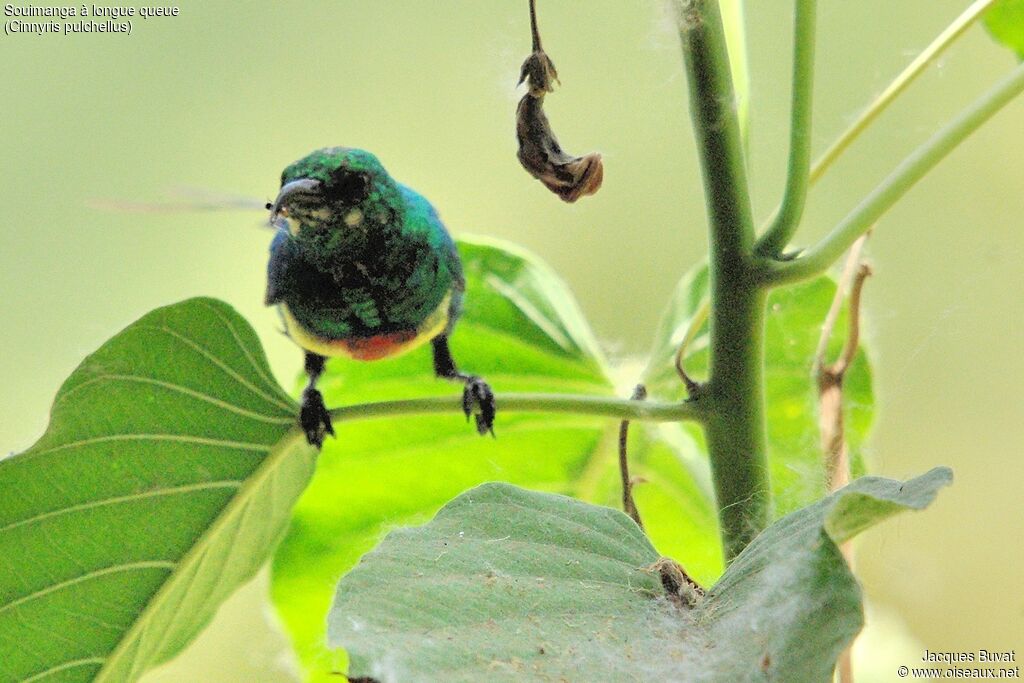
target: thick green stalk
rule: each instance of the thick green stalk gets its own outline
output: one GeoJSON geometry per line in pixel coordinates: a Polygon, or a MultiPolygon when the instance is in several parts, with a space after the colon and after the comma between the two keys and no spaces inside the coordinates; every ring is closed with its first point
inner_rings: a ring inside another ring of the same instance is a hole
{"type": "Polygon", "coordinates": [[[827,235],[795,261],[769,263],[761,277],[770,284],[775,285],[813,276],[824,271],[861,235],[867,231],[879,218],[952,150],[1016,96],[1024,90],[1024,65],[1020,65],[1007,77],[912,153],[848,215],[827,235]]]}
{"type": "Polygon", "coordinates": [[[787,180],[782,202],[771,219],[768,227],[756,245],[756,253],[771,257],[778,256],[790,241],[799,224],[806,201],[810,176],[811,132],[816,21],[816,0],[796,0],[793,66],[792,70],[790,144],[787,180]]]}
{"type": "Polygon", "coordinates": [[[710,312],[710,357],[709,380],[697,395],[697,403],[706,405],[705,428],[719,511],[720,528],[727,561],[736,556],[770,521],[771,505],[765,434],[763,368],[764,358],[763,325],[765,294],[752,276],[754,234],[741,139],[720,11],[716,0],[678,0],[680,32],[689,85],[691,114],[699,148],[709,222],[710,312]]]}

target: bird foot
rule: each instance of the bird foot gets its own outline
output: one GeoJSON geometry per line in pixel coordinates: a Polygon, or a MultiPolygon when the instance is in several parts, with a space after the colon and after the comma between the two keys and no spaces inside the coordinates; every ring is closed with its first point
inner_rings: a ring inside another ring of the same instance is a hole
{"type": "Polygon", "coordinates": [[[494,436],[493,426],[496,412],[496,407],[493,393],[489,385],[482,378],[475,376],[470,376],[466,381],[463,396],[463,409],[468,422],[471,415],[475,418],[476,427],[479,434],[483,435],[489,433],[494,436]]]}
{"type": "Polygon", "coordinates": [[[310,387],[303,391],[299,419],[300,424],[304,431],[309,444],[321,449],[326,434],[335,435],[330,415],[325,406],[322,395],[319,391],[310,387]]]}

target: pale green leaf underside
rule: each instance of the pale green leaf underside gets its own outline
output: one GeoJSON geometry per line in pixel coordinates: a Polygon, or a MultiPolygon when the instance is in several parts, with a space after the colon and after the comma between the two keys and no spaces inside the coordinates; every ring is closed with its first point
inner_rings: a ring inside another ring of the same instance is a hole
{"type": "Polygon", "coordinates": [[[860,592],[835,543],[901,510],[924,508],[952,478],[948,469],[937,469],[905,483],[874,477],[861,479],[829,498],[786,516],[762,533],[734,562],[697,608],[684,611],[665,600],[659,578],[648,569],[658,556],[638,528],[622,513],[560,496],[523,490],[506,484],[486,484],[457,497],[424,526],[394,531],[340,582],[329,620],[330,644],[350,650],[350,676],[369,676],[380,681],[630,681],[675,680],[739,683],[745,681],[829,681],[836,659],[862,626],[860,592]]]}
{"type": "Polygon", "coordinates": [[[219,603],[259,569],[286,526],[292,505],[311,475],[316,455],[294,431],[296,407],[274,382],[253,330],[227,305],[210,299],[195,299],[151,312],[121,332],[83,362],[58,392],[46,434],[29,450],[0,463],[0,681],[130,681],[180,651],[212,617],[219,603]]]}
{"type": "MultiPolygon", "coordinates": [[[[621,495],[614,451],[617,422],[585,416],[502,413],[500,394],[525,391],[611,395],[612,385],[596,342],[566,285],[541,261],[503,243],[463,239],[458,243],[467,279],[464,312],[450,340],[454,357],[462,369],[485,377],[499,395],[496,439],[479,437],[459,414],[425,416],[337,424],[337,440],[328,440],[313,480],[296,507],[293,525],[274,558],[272,596],[310,680],[337,680],[328,673],[345,667],[344,656],[326,649],[326,617],[337,579],[391,527],[425,521],[450,499],[483,481],[498,480],[576,496],[614,506],[621,495]]],[[[662,551],[674,553],[699,576],[711,578],[720,574],[721,564],[713,506],[706,488],[701,488],[681,460],[681,452],[696,449],[683,434],[676,443],[647,444],[637,424],[634,456],[636,472],[649,481],[636,492],[649,529],[662,551]]],[[[329,406],[460,392],[460,386],[434,378],[429,347],[395,359],[369,363],[332,360],[321,383],[329,406]]],[[[690,466],[706,472],[706,465],[699,456],[692,456],[690,466]]]]}

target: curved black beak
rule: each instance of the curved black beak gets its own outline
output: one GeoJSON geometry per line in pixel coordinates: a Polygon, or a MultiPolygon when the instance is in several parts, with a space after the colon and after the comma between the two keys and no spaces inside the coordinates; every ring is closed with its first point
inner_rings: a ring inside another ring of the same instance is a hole
{"type": "Polygon", "coordinates": [[[312,200],[321,198],[321,189],[322,184],[319,180],[308,178],[303,178],[289,182],[283,186],[274,202],[267,207],[271,210],[270,220],[272,224],[276,223],[283,210],[287,210],[289,204],[302,199],[312,200]]]}

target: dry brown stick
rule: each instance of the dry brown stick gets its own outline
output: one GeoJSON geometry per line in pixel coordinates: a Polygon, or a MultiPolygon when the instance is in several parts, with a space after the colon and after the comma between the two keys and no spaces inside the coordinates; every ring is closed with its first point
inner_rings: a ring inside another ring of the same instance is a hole
{"type": "Polygon", "coordinates": [[[536,9],[536,0],[530,0],[529,5],[532,40],[532,49],[534,53],[542,51],[541,39],[540,36],[537,22],[536,9]]]}
{"type": "MultiPolygon", "coordinates": [[[[857,240],[851,248],[830,309],[825,319],[814,362],[814,372],[818,387],[820,441],[825,460],[826,480],[830,491],[836,491],[849,483],[851,475],[848,449],[845,437],[842,393],[844,377],[858,350],[860,331],[861,295],[865,280],[871,273],[870,267],[861,261],[861,253],[869,232],[857,240]],[[848,327],[846,339],[839,357],[832,363],[827,363],[824,357],[845,296],[848,288],[848,327]]],[[[853,683],[852,650],[848,647],[840,656],[837,666],[838,683],[853,683]]],[[[839,547],[852,571],[854,559],[852,544],[847,542],[839,547]]]]}
{"type": "MultiPolygon", "coordinates": [[[[832,364],[824,363],[823,350],[816,359],[815,372],[819,395],[819,416],[820,444],[825,457],[826,480],[830,491],[835,491],[850,483],[850,465],[845,435],[842,392],[845,375],[858,350],[860,330],[860,305],[862,288],[865,280],[871,273],[870,266],[862,263],[855,268],[849,295],[849,317],[847,337],[841,355],[832,364]]],[[[823,340],[831,333],[834,321],[823,330],[823,340]]],[[[837,301],[843,297],[843,290],[841,286],[837,291],[837,301]]],[[[849,544],[843,544],[844,555],[848,554],[849,544]]]]}
{"type": "MultiPolygon", "coordinates": [[[[623,511],[632,518],[643,531],[644,526],[632,495],[632,489],[635,482],[630,478],[628,462],[628,433],[630,421],[625,419],[620,423],[619,436],[619,463],[622,486],[623,511]]],[[[644,384],[638,384],[630,400],[645,400],[647,393],[644,384]]]]}
{"type": "MultiPolygon", "coordinates": [[[[667,597],[674,604],[682,608],[694,608],[706,594],[704,588],[689,575],[678,562],[666,557],[662,557],[644,570],[658,573],[667,597]]],[[[630,421],[625,420],[620,423],[619,438],[619,461],[622,489],[623,510],[631,517],[641,530],[645,530],[641,517],[632,494],[633,485],[642,479],[632,479],[629,472],[628,455],[628,433],[630,421]]],[[[646,387],[642,384],[637,384],[630,399],[637,401],[646,399],[647,395],[646,387]]]]}
{"type": "Polygon", "coordinates": [[[830,491],[835,491],[849,483],[850,475],[847,447],[845,440],[842,404],[842,386],[845,374],[858,349],[860,332],[860,300],[864,280],[871,272],[869,266],[860,262],[861,254],[867,234],[852,245],[831,307],[825,321],[815,358],[813,371],[817,381],[819,396],[819,426],[821,447],[825,456],[826,478],[830,491]],[[848,288],[849,292],[849,319],[847,335],[843,350],[835,362],[827,363],[825,354],[848,288]]]}
{"type": "Polygon", "coordinates": [[[823,324],[821,336],[816,351],[813,371],[816,376],[820,369],[825,363],[827,348],[845,297],[854,279],[857,268],[860,263],[862,251],[867,239],[870,235],[870,231],[854,242],[850,249],[829,311],[823,324]]]}

